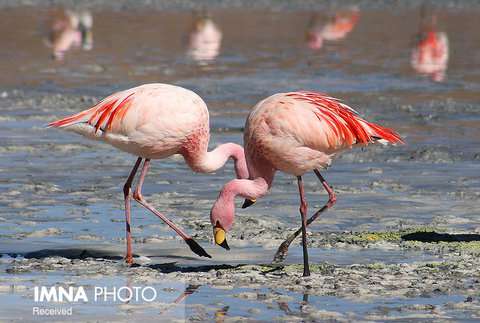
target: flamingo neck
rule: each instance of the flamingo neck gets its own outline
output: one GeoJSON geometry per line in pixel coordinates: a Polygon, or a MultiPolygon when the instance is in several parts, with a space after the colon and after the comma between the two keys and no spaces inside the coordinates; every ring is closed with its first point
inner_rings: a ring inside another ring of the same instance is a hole
{"type": "Polygon", "coordinates": [[[224,200],[227,202],[233,201],[236,196],[240,196],[244,198],[252,199],[256,199],[262,197],[267,193],[269,188],[271,184],[268,180],[262,177],[259,177],[253,180],[247,179],[236,179],[231,181],[226,184],[220,193],[219,198],[224,200]]]}
{"type": "Polygon", "coordinates": [[[235,215],[235,205],[234,201],[236,196],[241,196],[245,198],[254,199],[264,196],[268,191],[270,184],[264,177],[259,177],[253,180],[247,179],[236,179],[229,182],[224,186],[212,208],[210,216],[211,223],[214,225],[220,225],[224,230],[229,231],[233,226],[235,215]]]}
{"type": "Polygon", "coordinates": [[[222,168],[230,157],[234,160],[235,171],[237,178],[248,178],[248,172],[243,147],[233,143],[228,143],[220,145],[209,153],[206,149],[207,144],[204,149],[186,150],[183,155],[187,163],[194,171],[204,173],[210,173],[222,168]]]}

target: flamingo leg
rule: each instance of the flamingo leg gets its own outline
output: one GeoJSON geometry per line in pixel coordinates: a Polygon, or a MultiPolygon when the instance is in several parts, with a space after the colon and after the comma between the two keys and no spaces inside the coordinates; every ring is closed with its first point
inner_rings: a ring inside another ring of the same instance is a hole
{"type": "MultiPolygon", "coordinates": [[[[326,204],[313,215],[308,220],[306,224],[309,225],[319,217],[321,213],[332,207],[336,202],[336,196],[333,190],[324,178],[317,169],[313,169],[316,175],[329,195],[329,198],[326,204]]],[[[280,245],[275,254],[273,261],[275,263],[279,263],[285,260],[290,245],[299,234],[302,233],[302,227],[293,233],[280,245]]]]}
{"type": "Polygon", "coordinates": [[[141,162],[143,158],[139,157],[136,162],[130,173],[126,182],[123,187],[125,206],[126,231],[126,257],[125,259],[128,264],[132,264],[133,262],[132,250],[131,233],[131,223],[130,225],[131,217],[131,199],[132,195],[131,188],[133,180],[137,172],[141,162]]]}
{"type": "Polygon", "coordinates": [[[301,176],[297,176],[298,185],[300,198],[300,206],[299,210],[301,214],[302,224],[301,230],[302,232],[302,241],[303,251],[304,269],[303,276],[305,277],[310,276],[309,262],[308,258],[307,235],[306,229],[307,225],[307,211],[308,205],[306,201],[305,196],[304,190],[303,181],[301,176]]]}
{"type": "Polygon", "coordinates": [[[145,177],[148,171],[150,164],[150,159],[145,159],[141,173],[138,182],[137,186],[133,194],[133,199],[137,201],[141,205],[150,211],[164,222],[174,230],[177,234],[183,238],[193,252],[200,256],[211,258],[211,257],[195,240],[169,219],[165,215],[161,213],[157,210],[145,200],[142,194],[142,189],[145,177]]]}

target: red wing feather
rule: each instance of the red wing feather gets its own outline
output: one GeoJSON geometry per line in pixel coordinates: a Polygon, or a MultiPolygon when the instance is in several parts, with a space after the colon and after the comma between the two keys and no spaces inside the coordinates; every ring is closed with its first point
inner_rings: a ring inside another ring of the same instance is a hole
{"type": "Polygon", "coordinates": [[[339,100],[320,93],[307,91],[300,91],[287,94],[287,95],[296,99],[309,102],[317,108],[316,114],[319,119],[325,121],[330,127],[337,137],[335,141],[339,139],[344,141],[347,145],[360,144],[365,145],[374,141],[378,137],[388,141],[393,144],[398,143],[403,143],[401,137],[393,130],[367,121],[360,117],[357,112],[348,106],[340,102],[339,100]]]}
{"type": "Polygon", "coordinates": [[[95,133],[100,129],[104,131],[111,130],[113,122],[117,120],[118,118],[123,119],[127,110],[130,106],[129,102],[130,102],[135,92],[128,94],[128,96],[121,98],[118,93],[106,98],[91,108],[74,115],[52,122],[47,125],[50,127],[66,127],[78,123],[85,122],[95,127],[95,133]]]}
{"type": "MultiPolygon", "coordinates": [[[[105,130],[111,130],[114,119],[115,121],[115,117],[121,110],[125,110],[128,109],[129,105],[127,104],[130,102],[131,98],[134,93],[132,93],[129,95],[119,103],[115,109],[110,113],[110,116],[105,127],[105,130]]],[[[124,114],[123,112],[122,114],[120,114],[121,119],[123,118],[124,114]]]]}

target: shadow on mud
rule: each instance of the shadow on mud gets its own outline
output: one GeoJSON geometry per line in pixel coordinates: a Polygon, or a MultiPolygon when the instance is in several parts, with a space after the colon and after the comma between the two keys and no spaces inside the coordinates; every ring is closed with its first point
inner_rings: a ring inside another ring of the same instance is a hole
{"type": "Polygon", "coordinates": [[[406,234],[402,236],[402,240],[408,241],[431,242],[463,242],[480,241],[480,234],[454,234],[431,232],[414,232],[412,233],[406,234]]]}
{"type": "Polygon", "coordinates": [[[78,259],[95,258],[99,258],[109,260],[122,260],[123,257],[113,252],[102,250],[92,250],[82,249],[44,249],[23,254],[21,255],[27,259],[34,258],[38,259],[57,256],[62,257],[69,259],[78,259]]]}
{"type": "Polygon", "coordinates": [[[213,269],[215,270],[219,270],[232,269],[237,268],[243,266],[242,264],[236,265],[231,265],[223,264],[213,265],[191,266],[180,266],[175,263],[167,263],[163,264],[156,264],[148,265],[149,268],[157,270],[163,273],[182,272],[182,273],[203,272],[207,272],[213,269]]]}
{"type": "MultiPolygon", "coordinates": [[[[90,258],[97,259],[119,261],[124,261],[124,257],[115,253],[116,252],[105,250],[91,250],[79,248],[77,249],[45,249],[24,253],[6,253],[12,257],[23,256],[24,258],[31,259],[41,259],[49,257],[61,257],[69,259],[80,259],[82,260],[90,258]]],[[[144,264],[135,263],[130,267],[147,267],[164,273],[179,272],[189,273],[187,272],[207,272],[211,270],[230,269],[237,268],[243,264],[235,265],[218,264],[194,266],[183,266],[179,265],[175,262],[164,263],[144,264]]],[[[163,257],[188,259],[197,259],[199,258],[185,256],[185,257],[169,255],[162,256],[151,256],[154,257],[163,257]]],[[[138,258],[138,255],[134,254],[134,258],[138,258]]]]}

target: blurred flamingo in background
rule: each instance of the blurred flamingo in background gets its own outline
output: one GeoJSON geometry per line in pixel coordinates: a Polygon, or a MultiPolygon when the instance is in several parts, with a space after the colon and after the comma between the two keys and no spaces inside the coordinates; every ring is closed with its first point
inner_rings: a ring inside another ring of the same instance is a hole
{"type": "Polygon", "coordinates": [[[73,48],[82,46],[82,49],[87,50],[91,50],[93,46],[93,36],[92,32],[93,22],[93,18],[90,12],[86,11],[79,11],[65,10],[56,14],[55,14],[50,26],[49,36],[46,45],[52,48],[52,57],[57,60],[62,60],[66,52],[73,48]]]}
{"type": "Polygon", "coordinates": [[[310,23],[310,26],[307,32],[307,44],[312,49],[321,49],[324,40],[331,41],[341,40],[347,36],[355,27],[360,17],[360,12],[358,8],[354,7],[347,10],[339,11],[324,24],[318,16],[313,16],[310,23]]]}
{"type": "Polygon", "coordinates": [[[203,100],[194,92],[177,86],[165,84],[147,84],[110,95],[92,108],[49,124],[50,127],[56,127],[75,132],[91,139],[102,140],[123,151],[139,156],[123,188],[125,203],[127,253],[126,258],[127,263],[133,263],[130,226],[130,199],[132,198],[161,219],[183,238],[193,252],[201,256],[210,257],[200,245],[164,215],[151,206],[142,196],[142,186],[150,164],[150,159],[161,159],[176,154],[181,154],[191,169],[197,172],[208,173],[213,172],[222,167],[231,156],[234,160],[237,178],[249,178],[243,148],[237,144],[227,143],[219,146],[211,152],[207,151],[209,140],[209,115],[207,107],[203,100]],[[143,158],[143,167],[135,190],[132,196],[131,185],[143,158]]]}
{"type": "Polygon", "coordinates": [[[189,45],[187,54],[194,60],[201,64],[205,64],[215,59],[218,55],[220,50],[222,38],[222,33],[220,29],[206,13],[200,17],[196,18],[194,25],[189,35],[189,45]]]}
{"type": "Polygon", "coordinates": [[[226,232],[232,228],[235,214],[234,198],[239,195],[247,199],[243,207],[251,205],[256,199],[265,195],[271,187],[275,172],[279,170],[297,177],[300,200],[300,210],[303,226],[281,245],[276,255],[276,259],[285,257],[289,244],[302,231],[304,266],[304,277],[310,274],[309,268],[306,235],[306,227],[324,211],[334,205],[336,197],[334,192],[318,170],[327,168],[338,153],[354,146],[365,146],[371,143],[403,143],[402,139],[395,131],[367,121],[361,118],[357,112],[336,99],[314,92],[291,92],[275,94],[258,103],[250,113],[246,122],[244,136],[244,145],[250,179],[238,179],[228,182],[221,191],[211,210],[211,222],[214,227],[214,237],[216,243],[228,249],[226,241],[226,232]],[[307,221],[307,205],[301,176],[312,169],[328,193],[329,199],[325,206],[318,211],[307,221]]]}
{"type": "Polygon", "coordinates": [[[449,50],[448,38],[446,33],[438,31],[436,15],[427,16],[425,12],[425,8],[422,8],[420,29],[416,38],[416,42],[412,51],[411,58],[411,65],[416,72],[430,76],[433,81],[440,82],[444,80],[446,71],[448,66],[449,50]]]}

